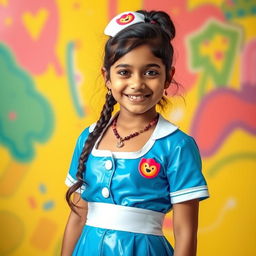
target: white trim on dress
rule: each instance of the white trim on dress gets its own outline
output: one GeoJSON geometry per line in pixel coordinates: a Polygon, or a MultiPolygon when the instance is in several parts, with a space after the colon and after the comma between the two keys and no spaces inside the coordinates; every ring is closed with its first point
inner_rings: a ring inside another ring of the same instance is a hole
{"type": "Polygon", "coordinates": [[[162,236],[163,234],[162,230],[163,222],[165,214],[161,212],[141,208],[126,206],[112,204],[99,202],[88,202],[88,211],[86,225],[105,229],[116,230],[130,232],[148,234],[162,236]]]}
{"type": "Polygon", "coordinates": [[[201,198],[209,197],[208,187],[205,185],[201,185],[203,186],[200,186],[184,189],[170,193],[171,199],[171,203],[173,204],[182,202],[198,198],[200,199],[201,198]]]}
{"type": "MultiPolygon", "coordinates": [[[[66,176],[65,184],[69,187],[70,187],[76,183],[78,181],[75,179],[68,173],[67,178],[66,176]]],[[[87,186],[83,185],[78,189],[75,191],[80,194],[81,194],[85,191],[86,187],[87,186]]]]}
{"type": "MultiPolygon", "coordinates": [[[[109,150],[101,150],[97,149],[98,144],[102,137],[104,133],[104,131],[103,131],[101,136],[99,137],[92,150],[91,153],[94,156],[102,157],[106,156],[110,157],[128,159],[136,159],[141,157],[147,153],[152,147],[157,139],[159,139],[169,135],[174,132],[178,129],[178,127],[165,119],[159,114],[159,118],[156,126],[151,136],[144,146],[143,146],[141,150],[133,152],[113,152],[109,150]]],[[[89,132],[92,132],[95,127],[95,124],[92,124],[89,128],[89,132]]],[[[107,128],[111,123],[113,119],[116,115],[114,115],[109,122],[105,129],[106,130],[107,128]]]]}

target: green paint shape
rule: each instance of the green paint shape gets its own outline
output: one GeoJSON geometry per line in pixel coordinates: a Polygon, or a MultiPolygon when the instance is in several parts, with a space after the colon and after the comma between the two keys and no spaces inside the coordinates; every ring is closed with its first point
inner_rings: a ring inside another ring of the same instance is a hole
{"type": "Polygon", "coordinates": [[[22,162],[27,162],[32,160],[36,154],[34,149],[36,141],[42,143],[47,141],[52,133],[53,129],[53,112],[47,100],[35,89],[35,85],[31,77],[22,69],[18,66],[8,48],[2,44],[0,44],[0,75],[1,79],[0,94],[0,143],[4,145],[15,159],[22,162]]]}
{"type": "Polygon", "coordinates": [[[250,0],[238,0],[232,3],[231,5],[229,1],[223,1],[221,8],[224,12],[225,15],[227,19],[242,18],[255,15],[256,1],[250,0]]]}
{"type": "Polygon", "coordinates": [[[227,156],[224,158],[215,163],[214,164],[211,168],[209,168],[207,173],[209,177],[213,177],[214,176],[225,166],[229,164],[234,162],[243,160],[244,161],[248,160],[252,161],[256,161],[256,152],[243,152],[235,154],[234,154],[227,156]]]}
{"type": "Polygon", "coordinates": [[[234,63],[234,59],[238,50],[239,40],[241,36],[240,30],[237,28],[227,24],[218,22],[217,20],[210,20],[203,29],[194,34],[190,36],[188,40],[190,56],[190,64],[193,70],[199,70],[202,74],[201,79],[199,82],[199,96],[202,97],[205,93],[208,79],[211,79],[216,87],[222,87],[227,85],[233,68],[234,63]],[[202,54],[202,47],[207,47],[207,43],[209,46],[211,52],[212,50],[212,55],[208,54],[202,54]],[[219,50],[214,41],[216,38],[220,39],[224,42],[218,41],[219,50]],[[218,58],[222,60],[218,62],[221,63],[220,68],[216,67],[217,60],[218,58]],[[223,44],[226,44],[224,51],[223,44]]]}

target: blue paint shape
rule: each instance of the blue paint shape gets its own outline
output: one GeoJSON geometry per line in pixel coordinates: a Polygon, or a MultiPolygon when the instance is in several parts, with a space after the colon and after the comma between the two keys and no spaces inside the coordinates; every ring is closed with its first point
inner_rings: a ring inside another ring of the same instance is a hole
{"type": "Polygon", "coordinates": [[[226,19],[231,19],[232,17],[232,13],[228,12],[226,12],[225,15],[226,19]]]}
{"type": "Polygon", "coordinates": [[[237,12],[238,17],[242,17],[245,16],[245,10],[243,9],[238,9],[237,12]]]}
{"type": "Polygon", "coordinates": [[[75,109],[77,113],[80,117],[84,117],[85,115],[84,109],[81,106],[79,102],[79,100],[76,82],[75,79],[74,60],[74,56],[75,46],[74,42],[69,42],[67,45],[66,54],[67,72],[68,79],[71,95],[75,109]]]}
{"type": "Polygon", "coordinates": [[[45,194],[47,192],[47,188],[44,184],[40,184],[39,187],[39,189],[40,193],[45,194]]]}
{"type": "Polygon", "coordinates": [[[43,204],[43,209],[47,211],[48,210],[49,210],[53,209],[55,205],[54,201],[50,200],[46,202],[43,204]]]}
{"type": "Polygon", "coordinates": [[[253,6],[251,10],[252,14],[256,14],[256,6],[253,6]]]}

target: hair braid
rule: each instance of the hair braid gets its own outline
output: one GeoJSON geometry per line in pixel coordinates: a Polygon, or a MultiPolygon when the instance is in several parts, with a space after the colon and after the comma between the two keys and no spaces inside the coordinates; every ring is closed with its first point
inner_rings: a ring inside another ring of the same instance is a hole
{"type": "Polygon", "coordinates": [[[78,181],[74,184],[67,190],[66,195],[66,200],[72,210],[77,213],[75,209],[76,206],[71,199],[71,195],[84,184],[86,184],[86,181],[84,180],[86,169],[86,167],[85,162],[86,162],[93,147],[96,141],[108,123],[111,117],[116,101],[111,94],[106,93],[106,100],[101,112],[101,114],[99,120],[98,120],[94,129],[89,135],[86,141],[82,151],[80,155],[77,174],[76,173],[77,180],[78,181]]]}

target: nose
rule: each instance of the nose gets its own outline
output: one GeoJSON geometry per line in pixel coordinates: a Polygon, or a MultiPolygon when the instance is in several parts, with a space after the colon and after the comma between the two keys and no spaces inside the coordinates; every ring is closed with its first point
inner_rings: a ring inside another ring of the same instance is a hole
{"type": "Polygon", "coordinates": [[[132,76],[130,83],[130,88],[135,90],[138,89],[145,88],[145,82],[143,78],[143,76],[142,78],[139,74],[135,74],[137,75],[132,76]]]}

